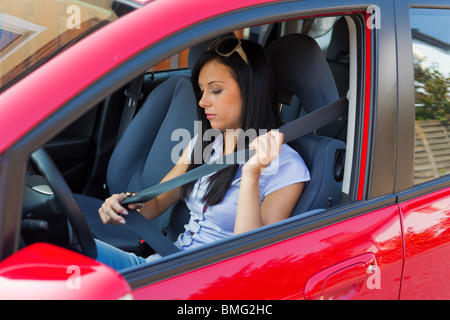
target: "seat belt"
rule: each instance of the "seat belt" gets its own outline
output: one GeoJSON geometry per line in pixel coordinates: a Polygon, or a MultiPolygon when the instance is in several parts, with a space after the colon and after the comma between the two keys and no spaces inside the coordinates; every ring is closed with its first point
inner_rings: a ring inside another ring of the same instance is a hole
{"type": "MultiPolygon", "coordinates": [[[[213,162],[204,164],[179,176],[146,189],[133,196],[126,199],[122,202],[123,205],[146,202],[161,194],[190,182],[197,180],[202,177],[240,162],[248,160],[253,154],[249,149],[243,149],[218,159],[213,162]]],[[[280,127],[279,131],[284,134],[284,143],[290,142],[337,120],[347,114],[348,104],[346,96],[319,109],[294,120],[280,127]]],[[[163,235],[156,228],[152,223],[135,210],[129,212],[126,220],[133,230],[149,244],[161,246],[159,250],[154,247],[152,248],[162,255],[179,251],[179,249],[163,235]]]]}
{"type": "Polygon", "coordinates": [[[139,100],[143,99],[143,94],[141,90],[144,80],[145,74],[144,74],[134,79],[130,84],[129,88],[125,90],[125,102],[120,123],[116,140],[116,145],[120,139],[125,131],[128,127],[132,120],[136,112],[139,100]]]}

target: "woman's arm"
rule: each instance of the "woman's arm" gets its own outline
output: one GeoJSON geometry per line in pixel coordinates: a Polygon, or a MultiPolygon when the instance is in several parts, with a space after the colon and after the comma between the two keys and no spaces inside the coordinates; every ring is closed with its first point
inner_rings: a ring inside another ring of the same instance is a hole
{"type": "MultiPolygon", "coordinates": [[[[181,187],[179,187],[162,194],[145,203],[143,207],[139,210],[142,215],[149,220],[157,217],[163,213],[180,198],[181,187]]],[[[120,225],[125,223],[125,219],[120,215],[127,215],[128,213],[127,209],[121,205],[121,202],[125,200],[127,196],[124,193],[112,195],[110,198],[106,199],[99,211],[100,218],[104,224],[115,224],[120,225]]],[[[189,164],[189,156],[188,152],[189,148],[186,148],[177,163],[161,181],[160,183],[176,177],[186,172],[189,164]]],[[[136,204],[131,204],[126,207],[131,210],[138,208],[136,204]]]]}
{"type": "Polygon", "coordinates": [[[279,155],[283,141],[283,134],[276,131],[270,131],[270,132],[255,139],[250,145],[250,149],[255,150],[255,154],[245,163],[242,169],[241,184],[239,194],[238,205],[234,233],[237,234],[245,232],[288,218],[291,214],[303,190],[304,186],[303,182],[292,184],[274,191],[266,197],[260,206],[260,199],[259,178],[262,170],[273,160],[279,155]]]}
{"type": "MultiPolygon", "coordinates": [[[[146,219],[150,220],[156,218],[170,208],[176,201],[180,199],[181,187],[179,187],[168,191],[145,203],[143,207],[139,211],[146,219]]],[[[160,183],[170,180],[185,173],[189,165],[189,159],[188,152],[189,148],[186,148],[183,153],[182,156],[177,163],[161,181],[160,183]]],[[[133,206],[129,207],[130,209],[134,209],[133,206]]]]}

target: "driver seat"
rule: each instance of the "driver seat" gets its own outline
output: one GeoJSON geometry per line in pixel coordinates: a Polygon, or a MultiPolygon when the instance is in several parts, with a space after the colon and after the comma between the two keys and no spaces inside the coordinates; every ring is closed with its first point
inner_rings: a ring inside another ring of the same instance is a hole
{"type": "MultiPolygon", "coordinates": [[[[108,188],[111,194],[129,191],[138,192],[159,183],[172,168],[175,162],[171,159],[173,149],[181,141],[172,141],[171,136],[176,129],[186,129],[193,136],[194,122],[197,118],[197,105],[189,75],[183,74],[171,77],[158,86],[151,92],[115,147],[109,162],[107,172],[107,180],[108,188]]],[[[127,224],[122,226],[110,225],[104,225],[99,217],[98,210],[103,204],[103,200],[75,193],[75,198],[82,211],[85,215],[94,237],[123,250],[142,256],[148,255],[148,248],[141,243],[140,238],[127,224]]],[[[206,49],[210,42],[209,40],[190,49],[188,60],[189,67],[192,69],[199,55],[206,49]]],[[[164,230],[168,224],[175,207],[179,211],[179,204],[175,204],[166,212],[154,220],[160,230],[164,230]]]]}

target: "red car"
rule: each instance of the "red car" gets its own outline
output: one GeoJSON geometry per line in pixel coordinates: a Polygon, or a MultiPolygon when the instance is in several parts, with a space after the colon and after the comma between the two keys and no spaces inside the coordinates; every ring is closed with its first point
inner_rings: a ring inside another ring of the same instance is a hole
{"type": "MultiPolygon", "coordinates": [[[[95,5],[78,1],[73,5],[51,0],[38,5],[29,1],[3,1],[0,5],[0,84],[0,299],[450,299],[447,270],[450,265],[450,79],[450,37],[445,27],[450,21],[450,5],[444,0],[321,1],[229,0],[98,1],[95,5]],[[154,239],[134,233],[133,226],[102,229],[86,212],[112,193],[144,190],[159,182],[171,166],[170,156],[180,139],[171,135],[176,128],[192,132],[196,114],[189,98],[189,66],[207,42],[232,31],[239,37],[258,41],[266,48],[276,74],[283,120],[291,122],[346,96],[346,115],[291,142],[304,159],[312,176],[291,218],[196,249],[164,254],[162,259],[141,266],[117,272],[95,260],[94,237],[143,256],[163,251],[186,221],[181,204],[176,206],[150,225],[154,239]]],[[[220,313],[252,312],[233,308],[220,313]]],[[[266,306],[257,310],[274,311],[266,306]]]]}

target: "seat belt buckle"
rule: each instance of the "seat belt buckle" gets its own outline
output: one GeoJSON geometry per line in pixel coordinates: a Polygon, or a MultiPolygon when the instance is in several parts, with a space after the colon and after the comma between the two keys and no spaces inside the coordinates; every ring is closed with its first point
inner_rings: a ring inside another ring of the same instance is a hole
{"type": "Polygon", "coordinates": [[[143,257],[147,257],[155,253],[155,252],[150,246],[144,239],[139,239],[138,241],[140,251],[141,249],[142,255],[143,257]]]}

